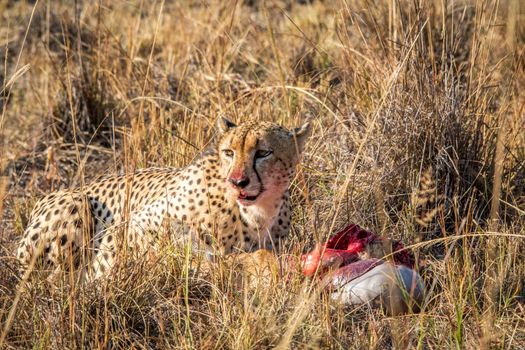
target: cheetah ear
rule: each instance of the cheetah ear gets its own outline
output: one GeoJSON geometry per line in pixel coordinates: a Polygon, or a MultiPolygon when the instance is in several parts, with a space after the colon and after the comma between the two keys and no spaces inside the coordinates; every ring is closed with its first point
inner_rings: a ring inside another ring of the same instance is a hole
{"type": "Polygon", "coordinates": [[[219,128],[220,133],[224,133],[237,126],[237,125],[225,117],[224,116],[220,116],[218,119],[217,124],[218,130],[219,128]]]}
{"type": "Polygon", "coordinates": [[[301,126],[297,128],[295,128],[290,132],[291,138],[292,136],[295,140],[297,144],[298,150],[301,153],[304,148],[304,146],[307,140],[310,135],[311,130],[311,126],[310,122],[306,122],[301,126]]]}

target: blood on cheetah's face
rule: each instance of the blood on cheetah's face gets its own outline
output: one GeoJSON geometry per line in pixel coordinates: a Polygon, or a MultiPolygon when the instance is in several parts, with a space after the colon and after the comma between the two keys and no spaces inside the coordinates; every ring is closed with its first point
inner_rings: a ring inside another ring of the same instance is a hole
{"type": "Polygon", "coordinates": [[[281,197],[288,187],[295,172],[295,168],[300,159],[300,155],[310,132],[310,124],[306,123],[300,127],[293,130],[289,130],[278,125],[266,122],[251,122],[237,125],[225,118],[219,118],[218,124],[222,137],[218,145],[218,150],[223,178],[228,184],[228,194],[236,198],[237,202],[243,206],[247,206],[268,200],[274,200],[281,197]]]}

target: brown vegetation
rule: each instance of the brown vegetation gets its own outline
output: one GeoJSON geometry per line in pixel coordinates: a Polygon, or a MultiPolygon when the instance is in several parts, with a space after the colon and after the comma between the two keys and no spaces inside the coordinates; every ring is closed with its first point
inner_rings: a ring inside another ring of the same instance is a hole
{"type": "Polygon", "coordinates": [[[0,1],[0,112],[2,182],[0,188],[2,215],[0,242],[0,348],[255,348],[423,348],[525,348],[525,122],[523,90],[525,86],[525,7],[519,0],[411,1],[291,1],[0,1]],[[49,287],[42,281],[22,289],[13,250],[35,201],[50,190],[78,186],[101,175],[155,165],[184,166],[212,140],[216,117],[222,113],[239,122],[251,117],[292,126],[310,118],[314,127],[305,158],[292,187],[295,222],[288,252],[296,256],[350,221],[412,246],[419,257],[429,296],[420,314],[393,318],[367,308],[343,309],[318,294],[315,287],[291,273],[271,281],[271,288],[240,288],[234,267],[226,263],[208,271],[186,253],[167,244],[153,265],[148,261],[135,261],[119,271],[104,289],[90,285],[49,287]]]}

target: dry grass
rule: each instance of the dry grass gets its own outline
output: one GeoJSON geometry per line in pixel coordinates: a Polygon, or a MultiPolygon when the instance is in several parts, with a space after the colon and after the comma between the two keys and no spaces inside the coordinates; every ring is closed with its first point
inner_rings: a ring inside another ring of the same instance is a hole
{"type": "Polygon", "coordinates": [[[2,215],[0,243],[0,319],[3,348],[231,348],[419,348],[423,349],[480,348],[525,349],[525,147],[524,118],[525,57],[525,6],[518,0],[482,1],[368,1],[364,0],[328,1],[116,1],[74,2],[0,0],[1,163],[4,173],[0,187],[2,215]],[[42,281],[19,293],[20,277],[12,252],[36,198],[53,189],[80,185],[100,175],[154,165],[184,166],[211,141],[219,112],[239,121],[252,117],[292,126],[311,118],[315,129],[293,187],[294,223],[290,252],[297,255],[350,221],[414,245],[430,295],[420,315],[389,318],[374,310],[338,308],[290,271],[290,276],[277,278],[255,293],[240,289],[228,264],[206,272],[185,252],[168,244],[154,263],[138,260],[121,269],[109,285],[97,288],[91,285],[48,287],[42,281]],[[7,324],[9,311],[15,317],[7,324]]]}

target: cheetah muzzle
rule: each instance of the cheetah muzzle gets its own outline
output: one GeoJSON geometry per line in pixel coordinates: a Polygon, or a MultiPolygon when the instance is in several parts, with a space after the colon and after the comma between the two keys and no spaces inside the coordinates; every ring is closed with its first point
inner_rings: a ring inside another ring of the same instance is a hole
{"type": "Polygon", "coordinates": [[[95,279],[108,273],[119,258],[119,249],[124,246],[139,256],[158,246],[159,236],[166,232],[177,241],[189,240],[195,249],[214,254],[225,254],[253,251],[262,248],[278,249],[282,240],[286,239],[291,223],[291,207],[288,189],[310,131],[309,122],[293,130],[267,122],[249,122],[237,125],[225,118],[218,118],[219,139],[186,168],[146,168],[131,174],[107,177],[81,189],[64,190],[51,193],[37,202],[31,214],[29,223],[18,246],[17,257],[24,268],[31,266],[54,275],[60,271],[74,269],[85,271],[86,279],[95,279]]]}

